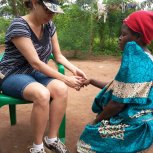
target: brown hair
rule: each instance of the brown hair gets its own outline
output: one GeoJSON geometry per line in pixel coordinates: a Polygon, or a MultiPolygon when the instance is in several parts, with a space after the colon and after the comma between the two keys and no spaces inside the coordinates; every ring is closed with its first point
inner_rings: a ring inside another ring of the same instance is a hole
{"type": "Polygon", "coordinates": [[[33,6],[31,0],[24,0],[24,4],[26,7],[27,8],[31,10],[32,8],[33,10],[33,6]]]}

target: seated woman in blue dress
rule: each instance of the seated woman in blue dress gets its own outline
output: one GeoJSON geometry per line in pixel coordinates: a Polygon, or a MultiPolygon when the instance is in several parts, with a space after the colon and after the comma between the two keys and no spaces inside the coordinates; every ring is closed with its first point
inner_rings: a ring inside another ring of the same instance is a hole
{"type": "Polygon", "coordinates": [[[106,83],[90,79],[84,82],[84,86],[85,85],[91,84],[102,89],[95,99],[93,103],[92,108],[93,112],[98,113],[95,119],[91,124],[87,124],[79,139],[77,143],[77,152],[82,153],[135,153],[140,151],[145,150],[150,147],[153,143],[153,89],[152,85],[153,79],[153,57],[147,47],[153,39],[153,12],[149,11],[138,11],[131,14],[125,19],[124,19],[121,31],[121,35],[119,38],[119,45],[121,50],[123,50],[121,65],[117,74],[114,80],[106,85],[106,83]]]}

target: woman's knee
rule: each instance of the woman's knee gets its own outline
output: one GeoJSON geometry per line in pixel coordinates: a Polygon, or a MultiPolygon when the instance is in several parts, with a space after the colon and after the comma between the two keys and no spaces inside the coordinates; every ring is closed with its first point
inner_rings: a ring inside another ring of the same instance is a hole
{"type": "Polygon", "coordinates": [[[62,98],[67,98],[68,94],[68,88],[66,84],[63,82],[58,80],[53,83],[55,84],[52,84],[51,91],[51,95],[54,99],[56,97],[54,96],[62,98]]]}
{"type": "Polygon", "coordinates": [[[45,104],[49,104],[50,98],[50,93],[48,89],[46,88],[42,88],[44,89],[40,89],[36,91],[35,97],[35,101],[41,104],[41,105],[45,104]]]}
{"type": "Polygon", "coordinates": [[[34,83],[30,84],[24,89],[24,90],[23,94],[25,98],[26,99],[32,101],[36,104],[43,105],[49,105],[50,97],[50,92],[47,88],[40,84],[34,83]]]}

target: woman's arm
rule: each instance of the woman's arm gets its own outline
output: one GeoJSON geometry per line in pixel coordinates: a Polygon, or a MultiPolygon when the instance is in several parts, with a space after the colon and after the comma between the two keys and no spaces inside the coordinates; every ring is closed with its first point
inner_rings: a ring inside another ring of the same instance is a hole
{"type": "Polygon", "coordinates": [[[73,75],[77,76],[81,76],[82,78],[87,79],[87,78],[84,72],[77,67],[75,66],[66,59],[62,54],[60,50],[60,47],[58,41],[57,34],[55,31],[55,33],[52,37],[51,41],[53,46],[53,53],[55,58],[57,62],[62,64],[63,65],[70,71],[74,74],[73,75]]]}
{"type": "Polygon", "coordinates": [[[47,75],[48,76],[55,78],[64,82],[69,86],[76,89],[80,88],[81,83],[82,83],[79,79],[79,77],[69,77],[60,73],[57,71],[53,69],[48,65],[39,59],[38,55],[34,47],[30,38],[22,37],[16,37],[11,40],[21,53],[27,60],[32,67],[37,70],[47,75]]]}
{"type": "Polygon", "coordinates": [[[93,123],[94,124],[95,124],[101,121],[101,120],[105,120],[109,119],[114,116],[118,114],[125,108],[125,104],[112,101],[110,101],[107,106],[104,107],[102,112],[98,115],[97,116],[93,123]]]}

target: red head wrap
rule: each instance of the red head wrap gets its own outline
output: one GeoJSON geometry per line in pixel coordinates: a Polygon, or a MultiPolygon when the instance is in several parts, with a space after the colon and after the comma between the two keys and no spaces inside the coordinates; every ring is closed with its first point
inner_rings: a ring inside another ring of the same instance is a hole
{"type": "Polygon", "coordinates": [[[143,36],[143,42],[146,44],[150,44],[150,43],[153,39],[153,11],[144,11],[140,10],[142,11],[137,11],[131,14],[125,19],[124,20],[123,22],[131,29],[136,32],[141,33],[143,36]]]}

